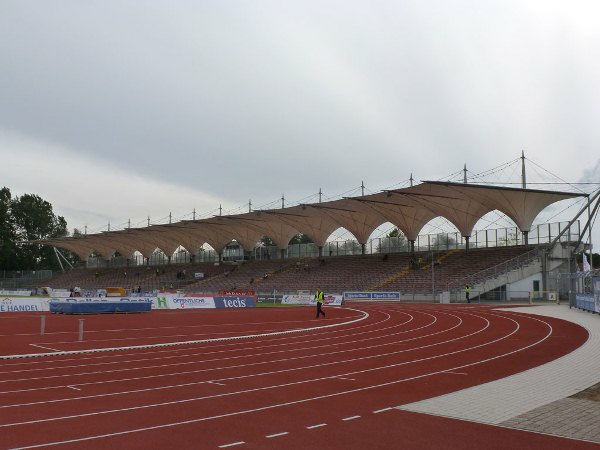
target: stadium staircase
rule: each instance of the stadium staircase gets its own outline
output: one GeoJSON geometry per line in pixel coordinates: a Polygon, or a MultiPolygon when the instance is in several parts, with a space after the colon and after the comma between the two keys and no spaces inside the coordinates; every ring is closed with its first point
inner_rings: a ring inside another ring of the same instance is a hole
{"type": "Polygon", "coordinates": [[[477,292],[477,295],[483,295],[508,284],[513,283],[533,275],[542,271],[542,256],[543,252],[546,247],[542,246],[531,248],[526,252],[515,256],[509,259],[495,265],[467,275],[457,278],[449,282],[446,289],[450,292],[462,292],[466,284],[470,285],[472,292],[477,292]]]}

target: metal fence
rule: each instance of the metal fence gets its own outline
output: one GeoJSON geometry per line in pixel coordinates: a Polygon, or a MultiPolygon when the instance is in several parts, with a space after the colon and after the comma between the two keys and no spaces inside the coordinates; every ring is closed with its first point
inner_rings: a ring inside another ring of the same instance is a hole
{"type": "Polygon", "coordinates": [[[14,289],[33,284],[43,285],[43,281],[52,278],[53,274],[53,270],[21,271],[12,271],[0,270],[0,288],[5,289],[14,289]]]}
{"type": "MultiPolygon", "coordinates": [[[[170,264],[196,262],[214,262],[219,260],[217,251],[209,248],[202,248],[193,254],[181,249],[170,256],[158,249],[147,259],[140,254],[129,260],[122,256],[114,256],[108,260],[103,257],[89,257],[86,263],[88,268],[100,268],[151,265],[152,266],[170,264]]],[[[522,234],[517,227],[502,228],[474,231],[469,240],[469,248],[483,248],[522,245],[526,243],[522,234]]],[[[577,220],[569,228],[569,222],[560,222],[536,225],[528,234],[528,243],[537,245],[550,242],[568,228],[566,233],[561,237],[560,242],[577,241],[580,234],[580,224],[577,220]]],[[[413,248],[418,252],[443,251],[466,248],[466,240],[457,232],[418,235],[413,248]]],[[[280,259],[282,255],[277,246],[258,246],[247,252],[234,242],[224,249],[221,256],[223,261],[234,261],[248,259],[280,259]]],[[[406,252],[410,250],[410,242],[403,236],[370,239],[365,245],[365,254],[377,254],[406,252]]],[[[355,239],[326,242],[322,252],[323,257],[331,256],[362,255],[362,247],[355,239]]],[[[319,255],[319,248],[313,243],[305,244],[290,244],[283,254],[284,258],[292,258],[315,257],[319,255]]]]}

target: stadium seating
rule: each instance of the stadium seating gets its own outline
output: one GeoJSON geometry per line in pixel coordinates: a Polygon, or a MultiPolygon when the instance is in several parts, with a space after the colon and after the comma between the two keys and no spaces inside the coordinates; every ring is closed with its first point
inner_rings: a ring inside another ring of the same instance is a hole
{"type": "Polygon", "coordinates": [[[453,250],[433,253],[427,252],[418,252],[413,256],[408,253],[400,253],[302,258],[278,260],[263,260],[228,263],[179,264],[155,266],[137,266],[126,268],[89,269],[77,268],[48,280],[47,286],[57,288],[70,288],[76,286],[86,289],[120,286],[130,290],[140,285],[142,291],[175,288],[191,292],[216,292],[222,290],[240,289],[266,293],[273,292],[293,292],[299,290],[314,290],[317,286],[328,292],[340,292],[354,290],[372,290],[411,292],[430,292],[434,275],[437,289],[444,290],[448,286],[481,271],[492,267],[530,251],[534,246],[514,246],[474,249],[469,251],[453,250]],[[196,278],[195,273],[203,273],[203,279],[196,278]],[[180,276],[185,270],[185,277],[180,276]]]}

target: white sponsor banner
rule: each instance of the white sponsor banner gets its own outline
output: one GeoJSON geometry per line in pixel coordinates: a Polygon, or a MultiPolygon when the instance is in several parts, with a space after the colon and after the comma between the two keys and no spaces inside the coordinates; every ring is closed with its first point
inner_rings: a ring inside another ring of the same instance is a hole
{"type": "Polygon", "coordinates": [[[0,290],[0,296],[4,297],[7,296],[9,297],[14,296],[27,296],[25,297],[31,296],[31,290],[26,290],[28,291],[22,290],[0,290]]]}
{"type": "MultiPolygon", "coordinates": [[[[316,300],[314,299],[314,295],[306,294],[294,294],[290,295],[284,295],[282,299],[282,304],[314,305],[316,305],[316,300]]],[[[324,294],[324,304],[338,306],[342,305],[343,296],[339,295],[334,295],[324,294]]]]}
{"type": "Polygon", "coordinates": [[[152,298],[152,309],[188,309],[211,308],[215,308],[214,298],[211,296],[201,296],[203,295],[186,296],[170,293],[159,293],[156,298],[152,298]]]}
{"type": "Polygon", "coordinates": [[[306,305],[310,304],[312,297],[310,294],[293,294],[291,295],[284,295],[282,299],[282,304],[302,304],[306,305]]]}
{"type": "Polygon", "coordinates": [[[0,313],[11,312],[34,312],[49,311],[48,298],[32,297],[10,297],[0,297],[0,313]]]}

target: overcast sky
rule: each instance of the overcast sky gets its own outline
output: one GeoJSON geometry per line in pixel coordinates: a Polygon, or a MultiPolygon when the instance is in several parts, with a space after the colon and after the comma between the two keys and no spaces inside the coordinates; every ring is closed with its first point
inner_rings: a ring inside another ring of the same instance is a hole
{"type": "MultiPolygon", "coordinates": [[[[529,161],[528,180],[547,181],[553,174],[568,182],[600,181],[600,25],[599,1],[422,0],[408,1],[246,1],[0,0],[0,185],[8,186],[13,194],[36,193],[53,204],[56,213],[66,217],[70,229],[87,227],[91,232],[132,223],[164,222],[171,211],[175,220],[219,213],[245,212],[250,198],[255,208],[280,206],[282,193],[288,204],[315,200],[320,187],[325,198],[359,194],[362,180],[370,193],[405,183],[412,173],[416,180],[445,179],[466,165],[472,175],[519,158],[523,149],[529,161]]],[[[498,179],[518,182],[519,164],[496,175],[498,179]]],[[[599,186],[581,187],[590,193],[599,186]]]]}

